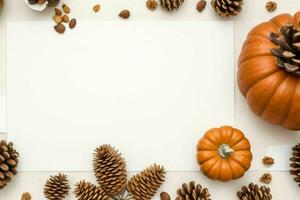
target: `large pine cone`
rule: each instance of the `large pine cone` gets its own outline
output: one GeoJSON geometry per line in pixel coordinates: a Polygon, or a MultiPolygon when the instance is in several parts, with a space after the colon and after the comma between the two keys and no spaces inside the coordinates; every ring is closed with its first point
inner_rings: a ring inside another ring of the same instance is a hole
{"type": "Polygon", "coordinates": [[[248,187],[246,186],[244,186],[240,189],[242,190],[238,192],[237,195],[238,196],[240,200],[271,200],[272,198],[272,196],[270,192],[270,188],[263,186],[259,187],[258,185],[251,183],[250,183],[248,187]]]}
{"type": "Polygon", "coordinates": [[[106,145],[106,144],[99,147],[95,150],[93,164],[95,175],[99,184],[101,187],[108,195],[113,196],[119,193],[125,189],[126,188],[127,176],[126,165],[125,160],[118,151],[109,145],[106,145]]]}
{"type": "Polygon", "coordinates": [[[297,146],[296,144],[292,149],[292,157],[290,159],[291,162],[290,166],[292,169],[290,171],[291,174],[295,176],[294,179],[295,182],[298,183],[299,188],[300,186],[300,142],[297,146]]]}
{"type": "Polygon", "coordinates": [[[100,187],[98,187],[88,182],[82,181],[80,181],[80,182],[76,184],[74,192],[75,195],[78,200],[108,200],[109,198],[110,197],[106,195],[104,190],[100,187]]]}
{"type": "Polygon", "coordinates": [[[184,0],[160,0],[160,4],[162,8],[168,11],[171,11],[178,10],[180,6],[184,3],[184,0]]]}
{"type": "Polygon", "coordinates": [[[129,192],[133,195],[136,200],[150,200],[155,194],[165,179],[165,173],[166,175],[165,169],[161,166],[155,164],[147,168],[140,173],[136,175],[135,175],[129,180],[128,184],[128,188],[129,192]]]}
{"type": "Polygon", "coordinates": [[[278,46],[278,47],[271,50],[272,54],[274,55],[276,59],[276,63],[278,67],[284,69],[288,72],[291,73],[296,76],[300,76],[300,27],[296,30],[293,25],[285,25],[280,28],[280,35],[275,33],[271,33],[270,35],[270,39],[274,44],[278,46]]]}
{"type": "Polygon", "coordinates": [[[50,177],[46,182],[44,189],[44,194],[47,199],[52,200],[61,200],[65,198],[68,195],[70,187],[68,183],[68,181],[67,176],[63,174],[61,174],[54,176],[50,176],[50,177]]]}
{"type": "Polygon", "coordinates": [[[1,141],[0,142],[0,189],[4,188],[11,180],[12,177],[17,174],[18,159],[19,155],[17,151],[13,148],[13,143],[11,142],[7,143],[7,141],[3,140],[1,141]]]}
{"type": "Polygon", "coordinates": [[[188,184],[185,184],[187,183],[182,184],[182,188],[178,189],[177,192],[177,196],[176,200],[211,200],[210,197],[210,193],[209,193],[207,188],[203,188],[202,186],[198,184],[196,185],[194,181],[192,181],[188,184]]]}
{"type": "Polygon", "coordinates": [[[238,15],[242,10],[243,2],[244,4],[243,0],[212,0],[212,2],[211,3],[213,8],[215,9],[216,13],[223,17],[228,17],[238,15]]]}

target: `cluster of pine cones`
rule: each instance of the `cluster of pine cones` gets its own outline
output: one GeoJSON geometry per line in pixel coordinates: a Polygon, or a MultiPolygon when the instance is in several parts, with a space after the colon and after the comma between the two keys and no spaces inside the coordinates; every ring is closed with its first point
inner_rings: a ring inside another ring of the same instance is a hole
{"type": "MultiPolygon", "coordinates": [[[[217,14],[223,17],[228,17],[237,15],[242,11],[242,7],[244,3],[244,1],[242,0],[212,0],[211,3],[212,6],[217,14]]],[[[160,0],[160,4],[162,8],[168,11],[171,11],[178,10],[180,6],[184,3],[184,0],[160,0]]]]}
{"type": "MultiPolygon", "coordinates": [[[[94,173],[97,180],[98,186],[84,180],[77,183],[75,187],[74,194],[78,200],[150,200],[155,194],[165,179],[165,171],[163,167],[155,164],[147,168],[140,173],[135,175],[127,182],[127,173],[125,160],[117,150],[111,146],[105,144],[97,148],[94,154],[93,165],[94,173]]],[[[56,176],[51,176],[47,181],[44,188],[44,195],[49,200],[63,200],[68,195],[70,188],[67,176],[63,174],[59,174],[56,176]]]]}

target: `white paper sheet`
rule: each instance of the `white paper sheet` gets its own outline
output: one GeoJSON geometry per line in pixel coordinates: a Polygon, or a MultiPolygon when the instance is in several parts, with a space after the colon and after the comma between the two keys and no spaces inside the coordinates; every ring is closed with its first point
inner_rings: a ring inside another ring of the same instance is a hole
{"type": "Polygon", "coordinates": [[[134,171],[143,169],[154,162],[162,164],[170,171],[188,171],[199,170],[195,158],[195,146],[202,133],[211,127],[234,123],[234,72],[233,49],[233,22],[174,22],[170,21],[160,22],[125,22],[79,22],[76,29],[60,35],[50,30],[51,23],[25,22],[12,22],[7,25],[7,51],[8,59],[7,76],[8,138],[14,141],[21,154],[20,171],[88,171],[92,169],[92,153],[97,146],[104,143],[109,143],[119,149],[127,160],[128,170],[134,171]]]}

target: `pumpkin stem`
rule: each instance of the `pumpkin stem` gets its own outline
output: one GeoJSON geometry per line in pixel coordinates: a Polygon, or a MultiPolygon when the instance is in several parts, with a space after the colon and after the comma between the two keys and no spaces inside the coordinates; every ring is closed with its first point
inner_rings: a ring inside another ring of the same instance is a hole
{"type": "Polygon", "coordinates": [[[223,159],[227,159],[231,154],[232,153],[235,151],[231,148],[230,147],[228,144],[223,144],[219,146],[218,152],[221,158],[222,157],[223,159]]]}

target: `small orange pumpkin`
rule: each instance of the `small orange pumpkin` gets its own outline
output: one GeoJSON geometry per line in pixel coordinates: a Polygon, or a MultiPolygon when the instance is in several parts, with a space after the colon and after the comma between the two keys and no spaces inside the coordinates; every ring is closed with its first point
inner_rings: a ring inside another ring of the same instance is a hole
{"type": "Polygon", "coordinates": [[[280,125],[288,129],[295,130],[300,130],[300,30],[299,26],[300,18],[300,11],[293,16],[289,14],[281,14],[271,19],[270,21],[262,23],[253,28],[248,35],[246,40],[243,46],[239,57],[237,78],[240,91],[246,97],[248,104],[252,111],[267,121],[276,124],[280,125]]]}
{"type": "Polygon", "coordinates": [[[197,145],[197,160],[202,172],[210,179],[224,181],[228,181],[242,177],[246,171],[250,168],[252,157],[250,143],[248,140],[240,130],[233,128],[229,126],[223,126],[219,128],[214,128],[207,131],[204,135],[199,141],[197,145]]]}

